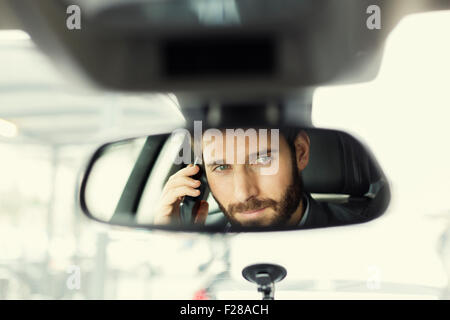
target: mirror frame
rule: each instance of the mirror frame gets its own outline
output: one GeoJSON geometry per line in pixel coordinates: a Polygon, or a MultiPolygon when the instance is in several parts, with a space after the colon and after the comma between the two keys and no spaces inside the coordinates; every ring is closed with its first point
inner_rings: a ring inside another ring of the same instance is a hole
{"type": "MultiPolygon", "coordinates": [[[[103,143],[93,154],[90,158],[82,174],[82,178],[77,189],[77,199],[83,213],[90,219],[110,226],[130,228],[137,230],[144,230],[148,231],[155,230],[176,232],[180,232],[208,234],[235,234],[243,232],[265,232],[294,231],[320,229],[325,227],[286,227],[282,226],[260,227],[233,227],[232,230],[226,231],[221,226],[207,225],[168,225],[148,224],[126,223],[128,222],[114,223],[107,221],[101,220],[91,213],[86,202],[86,188],[94,165],[108,147],[112,144],[119,142],[124,142],[138,138],[143,138],[153,135],[150,134],[146,135],[141,135],[103,143]]],[[[315,130],[325,130],[335,132],[343,133],[355,139],[361,146],[373,162],[373,165],[379,170],[382,179],[386,182],[384,186],[386,189],[382,191],[385,192],[386,200],[381,209],[379,214],[364,221],[357,222],[340,225],[327,226],[326,228],[343,227],[351,226],[368,223],[374,220],[385,214],[389,206],[391,198],[391,194],[389,181],[370,149],[367,145],[352,135],[344,131],[334,129],[311,127],[299,127],[296,129],[315,130]]],[[[170,136],[170,133],[164,133],[162,132],[157,134],[170,136]]]]}

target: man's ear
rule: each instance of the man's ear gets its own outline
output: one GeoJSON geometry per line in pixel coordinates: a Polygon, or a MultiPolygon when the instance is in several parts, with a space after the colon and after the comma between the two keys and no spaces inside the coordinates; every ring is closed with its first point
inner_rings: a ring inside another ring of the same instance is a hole
{"type": "Polygon", "coordinates": [[[310,147],[310,139],[306,132],[302,130],[298,134],[294,142],[296,154],[296,163],[297,167],[300,172],[304,170],[307,165],[309,161],[310,147]]]}

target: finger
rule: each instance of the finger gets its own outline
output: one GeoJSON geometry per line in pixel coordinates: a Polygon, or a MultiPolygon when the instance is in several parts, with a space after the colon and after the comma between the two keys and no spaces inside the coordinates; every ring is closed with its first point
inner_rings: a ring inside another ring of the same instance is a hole
{"type": "Polygon", "coordinates": [[[187,176],[191,176],[197,174],[199,172],[200,168],[198,165],[190,165],[181,170],[185,170],[183,174],[185,174],[187,176]]]}
{"type": "Polygon", "coordinates": [[[206,220],[208,214],[209,206],[208,202],[204,200],[203,199],[200,203],[199,208],[198,208],[194,222],[196,224],[204,224],[206,220]]]}
{"type": "Polygon", "coordinates": [[[200,190],[192,188],[193,187],[183,186],[179,186],[179,187],[168,190],[167,191],[163,196],[163,202],[167,205],[171,205],[181,198],[181,197],[188,196],[196,197],[200,195],[200,190]]]}
{"type": "Polygon", "coordinates": [[[182,186],[188,186],[193,188],[197,188],[200,186],[201,182],[192,178],[185,176],[177,176],[179,177],[175,177],[166,183],[165,189],[170,189],[182,186]]]}
{"type": "Polygon", "coordinates": [[[193,166],[192,164],[178,171],[169,178],[169,180],[174,179],[177,177],[182,176],[191,176],[196,174],[199,170],[199,166],[197,165],[193,166]]]}

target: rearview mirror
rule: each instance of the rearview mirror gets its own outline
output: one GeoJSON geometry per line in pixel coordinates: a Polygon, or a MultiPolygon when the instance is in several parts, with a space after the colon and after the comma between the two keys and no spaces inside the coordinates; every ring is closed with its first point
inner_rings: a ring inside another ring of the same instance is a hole
{"type": "Polygon", "coordinates": [[[304,229],[345,225],[366,222],[378,217],[386,210],[390,199],[389,187],[385,176],[371,152],[358,140],[345,132],[321,129],[284,128],[276,129],[211,129],[192,135],[188,130],[180,129],[171,134],[152,135],[108,143],[100,147],[91,158],[82,180],[79,192],[79,200],[84,213],[95,220],[111,224],[151,229],[214,232],[235,232],[304,229]]]}

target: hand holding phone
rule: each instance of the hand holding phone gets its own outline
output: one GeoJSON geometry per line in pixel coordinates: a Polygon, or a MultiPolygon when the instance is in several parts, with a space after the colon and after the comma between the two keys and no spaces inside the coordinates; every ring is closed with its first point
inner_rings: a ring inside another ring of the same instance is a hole
{"type": "Polygon", "coordinates": [[[195,158],[193,166],[198,166],[199,170],[196,174],[191,177],[202,184],[197,188],[200,192],[199,196],[194,197],[189,195],[185,196],[181,202],[180,207],[180,218],[182,224],[190,224],[194,223],[197,213],[201,206],[206,205],[201,202],[206,200],[203,198],[205,198],[206,185],[207,181],[204,175],[204,169],[198,165],[198,158],[195,158]]]}
{"type": "Polygon", "coordinates": [[[208,203],[203,199],[207,196],[206,192],[207,181],[202,169],[196,162],[180,170],[170,177],[164,187],[156,210],[154,224],[175,224],[179,223],[188,224],[197,223],[201,224],[205,222],[208,212],[208,203]]]}

